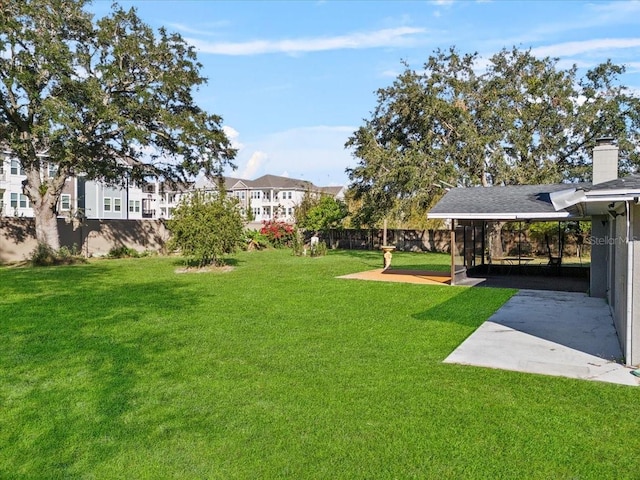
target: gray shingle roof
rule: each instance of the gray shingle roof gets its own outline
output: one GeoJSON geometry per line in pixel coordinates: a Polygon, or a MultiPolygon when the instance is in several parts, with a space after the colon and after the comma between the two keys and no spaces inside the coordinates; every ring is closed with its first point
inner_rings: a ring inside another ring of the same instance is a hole
{"type": "Polygon", "coordinates": [[[543,185],[529,185],[459,188],[455,188],[446,193],[440,201],[430,210],[429,215],[435,214],[440,217],[446,215],[450,218],[463,218],[465,214],[479,218],[484,215],[486,219],[509,215],[524,215],[528,214],[539,216],[548,214],[552,217],[558,215],[549,198],[549,193],[572,188],[581,188],[591,184],[545,184],[543,185]]]}
{"type": "Polygon", "coordinates": [[[640,175],[636,174],[621,178],[620,178],[584,188],[585,191],[598,190],[640,190],[640,175]]]}
{"type": "Polygon", "coordinates": [[[273,175],[264,175],[252,181],[251,184],[254,188],[279,188],[302,189],[312,189],[317,188],[311,182],[303,180],[273,175]]]}

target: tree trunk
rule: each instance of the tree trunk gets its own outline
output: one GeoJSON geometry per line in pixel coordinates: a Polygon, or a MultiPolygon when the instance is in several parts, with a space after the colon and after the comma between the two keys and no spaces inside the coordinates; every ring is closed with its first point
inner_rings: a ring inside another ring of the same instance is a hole
{"type": "Polygon", "coordinates": [[[65,177],[61,176],[59,171],[57,176],[44,179],[40,169],[34,167],[26,169],[27,181],[23,188],[24,191],[30,200],[34,212],[35,222],[36,238],[39,244],[44,244],[57,251],[60,247],[57,219],[57,203],[64,184],[65,177]]]}
{"type": "Polygon", "coordinates": [[[33,205],[35,221],[36,236],[38,243],[47,245],[57,251],[60,247],[57,217],[56,213],[44,202],[39,202],[39,206],[37,203],[33,205]]]}
{"type": "Polygon", "coordinates": [[[491,264],[495,262],[495,259],[503,257],[504,253],[502,245],[502,238],[501,234],[502,228],[506,222],[487,222],[487,236],[489,247],[489,256],[491,260],[491,264]]]}

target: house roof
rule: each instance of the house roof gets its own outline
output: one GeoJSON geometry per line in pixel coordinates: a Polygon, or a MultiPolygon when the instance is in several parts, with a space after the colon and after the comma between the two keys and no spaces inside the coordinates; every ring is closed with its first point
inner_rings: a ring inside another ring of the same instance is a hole
{"type": "MultiPolygon", "coordinates": [[[[316,192],[324,192],[335,196],[340,194],[344,188],[343,186],[317,187],[312,182],[304,180],[268,174],[253,180],[224,176],[225,189],[230,190],[283,189],[292,190],[310,190],[316,192]]],[[[202,177],[195,182],[195,188],[217,188],[217,185],[208,178],[202,177]]]]}
{"type": "Polygon", "coordinates": [[[560,219],[572,216],[571,212],[564,210],[556,210],[550,200],[550,193],[578,187],[586,187],[591,184],[544,184],[542,185],[528,185],[506,186],[459,188],[454,188],[447,192],[428,214],[429,218],[455,219],[500,220],[537,219],[560,219]]]}
{"type": "Polygon", "coordinates": [[[329,186],[327,187],[320,187],[321,192],[335,196],[339,195],[343,190],[345,188],[341,186],[329,186]]]}
{"type": "Polygon", "coordinates": [[[630,193],[640,191],[640,174],[632,175],[601,183],[595,185],[591,185],[587,188],[581,188],[586,191],[598,191],[602,190],[613,191],[627,191],[630,193]]]}
{"type": "Polygon", "coordinates": [[[292,178],[273,175],[264,175],[252,181],[251,186],[255,188],[279,188],[302,189],[313,189],[317,188],[311,182],[299,179],[292,178]]]}

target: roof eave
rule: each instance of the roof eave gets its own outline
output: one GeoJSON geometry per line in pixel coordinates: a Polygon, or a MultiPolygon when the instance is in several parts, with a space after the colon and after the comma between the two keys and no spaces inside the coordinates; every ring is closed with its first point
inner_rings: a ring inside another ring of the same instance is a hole
{"type": "Polygon", "coordinates": [[[428,213],[426,218],[433,219],[445,219],[468,220],[517,220],[562,219],[568,218],[572,216],[570,212],[563,211],[557,212],[535,212],[527,213],[523,212],[505,213],[490,212],[484,213],[428,213]]]}

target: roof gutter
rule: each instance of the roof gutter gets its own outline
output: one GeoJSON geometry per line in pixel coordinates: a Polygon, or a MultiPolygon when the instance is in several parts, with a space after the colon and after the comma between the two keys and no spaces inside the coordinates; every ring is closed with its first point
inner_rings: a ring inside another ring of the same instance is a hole
{"type": "Polygon", "coordinates": [[[570,217],[570,212],[525,213],[521,212],[517,213],[474,213],[433,213],[429,212],[426,218],[435,219],[446,219],[469,220],[518,220],[541,219],[549,219],[553,220],[558,219],[562,219],[570,217]]]}
{"type": "Polygon", "coordinates": [[[626,190],[616,190],[586,191],[572,188],[570,189],[553,192],[549,194],[551,202],[556,210],[562,210],[580,203],[607,202],[635,201],[638,195],[626,190]]]}

